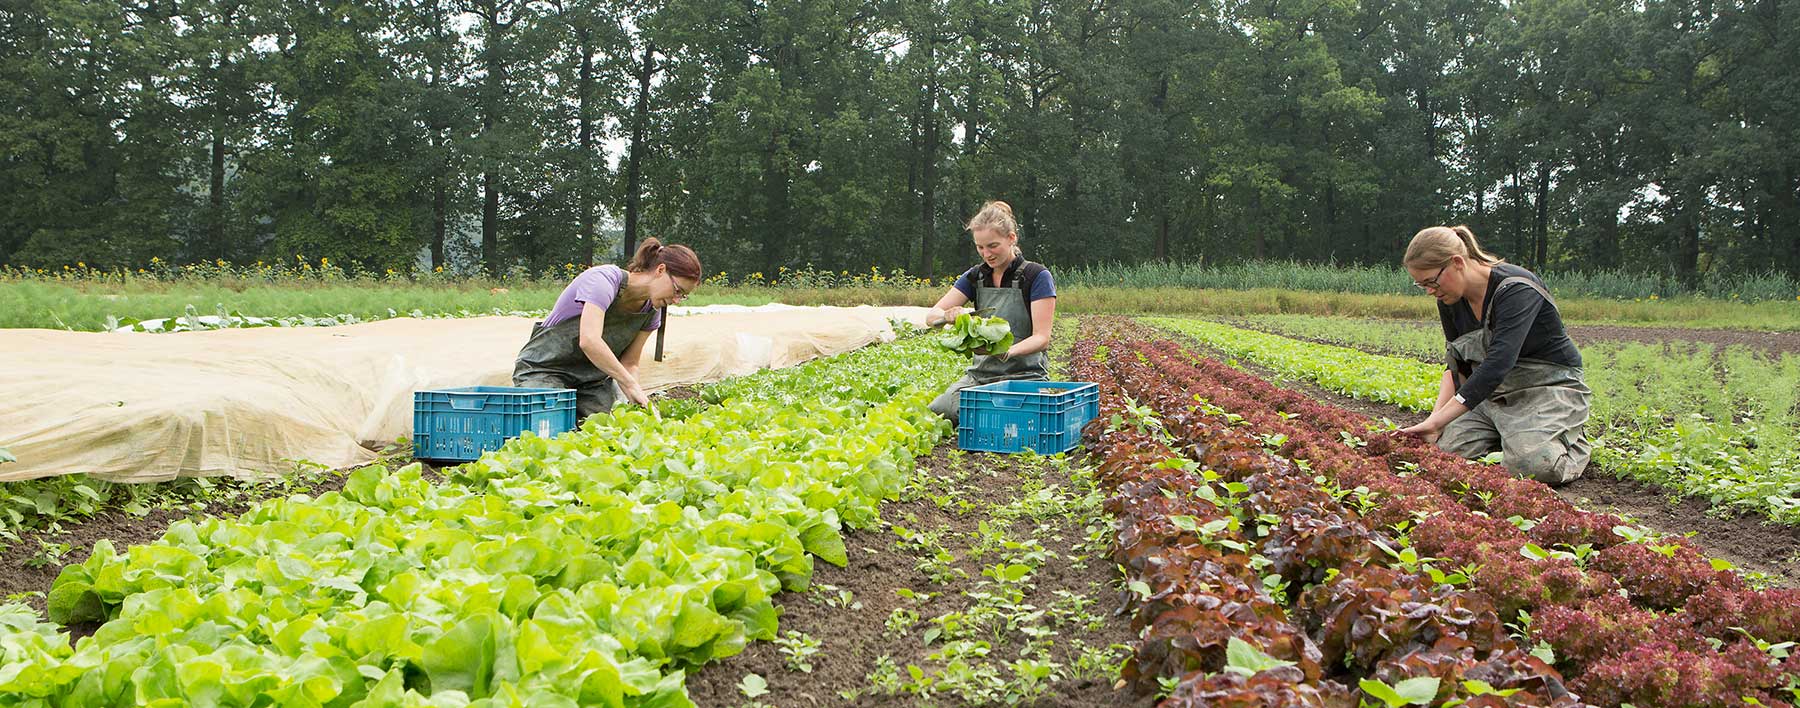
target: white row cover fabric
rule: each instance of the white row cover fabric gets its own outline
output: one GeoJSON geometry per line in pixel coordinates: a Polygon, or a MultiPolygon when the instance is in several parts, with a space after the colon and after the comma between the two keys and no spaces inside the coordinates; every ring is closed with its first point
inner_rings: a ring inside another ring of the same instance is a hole
{"type": "MultiPolygon", "coordinates": [[[[4,330],[0,340],[0,444],[18,458],[0,466],[0,482],[83,472],[110,481],[161,482],[181,476],[270,476],[290,473],[300,459],[341,469],[373,460],[373,448],[411,434],[413,390],[510,384],[514,358],[534,323],[528,318],[484,317],[464,319],[395,319],[339,327],[230,329],[169,334],[4,330]]],[[[646,348],[639,372],[647,389],[654,392],[802,362],[893,338],[889,320],[897,317],[922,326],[925,307],[818,307],[688,315],[673,320],[666,336],[664,362],[652,361],[653,340],[646,348]]]]}

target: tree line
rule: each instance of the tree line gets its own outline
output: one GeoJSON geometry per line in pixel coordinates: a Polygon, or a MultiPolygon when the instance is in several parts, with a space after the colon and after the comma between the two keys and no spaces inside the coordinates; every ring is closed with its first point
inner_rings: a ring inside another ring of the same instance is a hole
{"type": "Polygon", "coordinates": [[[1269,259],[1354,263],[1392,262],[1419,226],[1467,222],[1499,254],[1532,267],[1669,273],[1690,280],[1735,269],[1800,274],[1800,0],[1418,0],[875,0],[12,0],[0,9],[0,263],[29,266],[317,258],[371,270],[445,267],[492,272],[609,260],[649,235],[695,245],[711,270],[776,272],[781,266],[947,273],[972,260],[960,224],[991,197],[1013,204],[1029,255],[1052,264],[1269,259]]]}

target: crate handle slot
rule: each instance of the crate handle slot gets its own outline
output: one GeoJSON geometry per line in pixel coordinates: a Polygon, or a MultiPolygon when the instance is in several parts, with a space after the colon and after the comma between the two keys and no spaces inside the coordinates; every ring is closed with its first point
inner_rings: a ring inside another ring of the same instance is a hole
{"type": "Polygon", "coordinates": [[[477,411],[484,409],[486,398],[464,397],[452,397],[449,401],[454,410],[477,411]]]}
{"type": "Polygon", "coordinates": [[[990,404],[996,408],[1016,409],[1021,408],[1024,402],[1022,399],[996,396],[990,400],[990,404]]]}

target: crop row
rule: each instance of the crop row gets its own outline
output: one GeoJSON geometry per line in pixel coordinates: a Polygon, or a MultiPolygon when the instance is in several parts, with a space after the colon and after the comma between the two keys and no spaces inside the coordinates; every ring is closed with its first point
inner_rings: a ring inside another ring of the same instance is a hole
{"type": "Polygon", "coordinates": [[[1164,705],[1406,705],[1415,703],[1577,705],[1554,669],[1513,642],[1486,600],[1445,583],[1403,542],[1368,529],[1355,512],[1297,468],[1265,451],[1258,441],[1216,419],[1194,413],[1185,394],[1147,366],[1118,353],[1108,362],[1088,343],[1077,347],[1077,375],[1102,382],[1102,420],[1091,431],[1119,529],[1115,555],[1139,595],[1133,622],[1142,637],[1124,675],[1146,689],[1154,681],[1180,677],[1164,705]],[[1175,445],[1204,460],[1204,466],[1170,446],[1175,445]],[[1123,398],[1126,391],[1145,398],[1143,404],[1123,398]],[[1181,409],[1170,417],[1156,413],[1167,408],[1181,409]]]}
{"type": "MultiPolygon", "coordinates": [[[[1585,347],[1586,379],[1595,393],[1588,432],[1595,445],[1593,458],[1612,474],[1668,487],[1684,494],[1763,514],[1780,523],[1800,522],[1800,356],[1768,358],[1735,348],[1716,359],[1710,347],[1686,349],[1635,344],[1585,347]]],[[[1410,358],[1372,354],[1353,348],[1301,341],[1288,337],[1195,320],[1155,318],[1149,323],[1195,338],[1230,355],[1248,359],[1284,377],[1309,381],[1346,396],[1390,404],[1422,414],[1431,410],[1443,365],[1410,358]]],[[[1373,332],[1345,338],[1366,347],[1373,332]]],[[[1374,326],[1345,323],[1347,333],[1374,326]]],[[[1308,327],[1309,337],[1328,338],[1308,327]]]]}
{"type": "Polygon", "coordinates": [[[954,375],[957,362],[919,338],[791,370],[750,377],[712,394],[716,406],[688,406],[659,421],[636,409],[590,418],[580,430],[548,441],[527,436],[432,485],[415,465],[391,473],[377,466],[358,470],[341,491],[268,501],[235,518],[177,522],[159,541],[120,552],[101,541],[88,562],[66,568],[49,593],[52,620],[105,623],[70,649],[67,635],[12,610],[0,613],[0,704],[30,706],[146,705],[423,706],[690,706],[683,684],[686,671],[777,634],[773,593],[807,587],[815,557],[841,566],[847,560],[840,530],[875,523],[879,500],[892,496],[947,427],[924,408],[933,384],[954,375]]]}
{"type": "Polygon", "coordinates": [[[1215,427],[1240,429],[1270,451],[1317,475],[1334,490],[1348,490],[1369,528],[1389,537],[1405,535],[1416,556],[1459,571],[1470,592],[1484,596],[1499,618],[1552,651],[1555,665],[1584,700],[1603,705],[1720,705],[1754,699],[1769,705],[1794,692],[1800,661],[1786,657],[1786,644],[1800,639],[1800,592],[1750,589],[1736,574],[1717,568],[1682,539],[1657,539],[1610,516],[1577,510],[1535,482],[1513,479],[1496,467],[1463,461],[1415,440],[1371,435],[1367,417],[1319,404],[1220,363],[1196,357],[1172,342],[1139,340],[1117,326],[1110,359],[1119,370],[1127,392],[1140,397],[1176,442],[1212,469],[1222,472],[1262,454],[1243,442],[1221,445],[1215,427]]]}

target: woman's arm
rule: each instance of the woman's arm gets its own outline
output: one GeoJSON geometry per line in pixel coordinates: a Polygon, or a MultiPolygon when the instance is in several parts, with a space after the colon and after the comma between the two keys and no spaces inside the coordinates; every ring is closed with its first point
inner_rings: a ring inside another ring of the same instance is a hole
{"type": "MultiPolygon", "coordinates": [[[[648,402],[636,378],[634,368],[628,368],[611,351],[604,341],[605,311],[592,302],[584,303],[579,332],[579,345],[582,351],[595,366],[616,381],[631,402],[641,404],[648,402]]],[[[640,351],[644,333],[640,332],[634,343],[640,351]]]]}
{"type": "Polygon", "coordinates": [[[968,297],[958,289],[952,286],[925,315],[925,322],[928,327],[933,327],[947,324],[955,319],[959,315],[968,310],[961,306],[968,302],[968,297]]]}
{"type": "Polygon", "coordinates": [[[619,358],[622,365],[631,372],[634,378],[639,370],[641,355],[646,343],[655,330],[640,330],[626,350],[619,358]]]}
{"type": "Polygon", "coordinates": [[[1442,408],[1445,404],[1453,399],[1456,394],[1456,386],[1454,380],[1453,372],[1447,369],[1446,370],[1440,381],[1440,386],[1438,395],[1432,409],[1434,412],[1442,408]]]}
{"type": "Polygon", "coordinates": [[[1056,297],[1046,297],[1030,303],[1033,330],[1032,334],[1023,341],[1015,342],[1005,355],[1008,358],[1023,356],[1043,351],[1049,347],[1053,328],[1056,304],[1056,297]]]}

